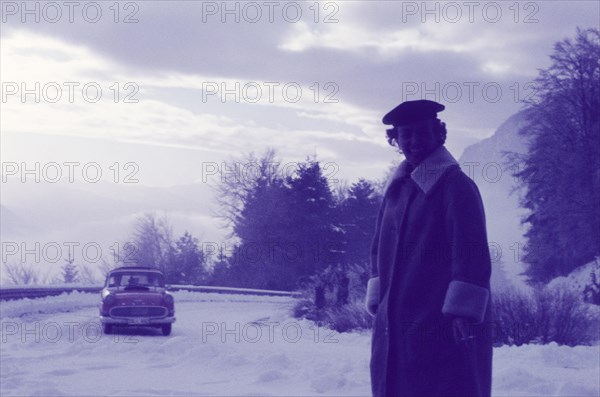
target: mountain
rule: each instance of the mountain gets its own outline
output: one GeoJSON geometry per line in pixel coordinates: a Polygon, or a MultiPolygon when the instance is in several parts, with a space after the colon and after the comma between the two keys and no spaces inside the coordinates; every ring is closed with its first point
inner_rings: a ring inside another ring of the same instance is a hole
{"type": "MultiPolygon", "coordinates": [[[[97,244],[103,247],[102,255],[110,261],[110,248],[126,241],[132,232],[134,219],[143,212],[154,212],[167,215],[177,237],[187,230],[201,242],[222,244],[224,232],[218,227],[219,223],[212,215],[216,207],[210,184],[196,183],[166,187],[150,187],[137,184],[114,183],[106,181],[95,183],[72,183],[61,181],[57,183],[22,183],[17,179],[10,179],[1,185],[1,241],[24,244],[30,249],[34,243],[40,243],[41,247],[55,243],[63,247],[62,257],[66,258],[67,247],[63,243],[78,242],[82,246],[87,243],[97,244]]],[[[502,151],[525,152],[527,143],[517,134],[526,119],[523,113],[518,113],[504,122],[492,136],[466,148],[459,160],[464,171],[474,179],[480,190],[486,211],[488,238],[499,259],[494,261],[492,285],[497,288],[511,282],[522,286],[522,277],[517,275],[524,270],[518,254],[524,242],[523,234],[525,230],[519,223],[525,211],[519,207],[517,193],[510,194],[516,183],[507,166],[502,151]]],[[[61,260],[54,263],[55,268],[61,266],[65,261],[61,260]]],[[[11,259],[19,259],[19,255],[13,255],[11,259]]]]}
{"type": "Polygon", "coordinates": [[[0,236],[2,236],[2,240],[4,240],[4,236],[21,237],[26,236],[28,232],[30,232],[33,226],[21,218],[12,210],[3,205],[0,204],[0,236]]]}
{"type": "Polygon", "coordinates": [[[77,242],[74,254],[77,263],[85,262],[83,248],[86,243],[91,247],[86,258],[96,258],[95,246],[99,246],[104,259],[111,261],[111,250],[120,249],[132,233],[135,217],[145,212],[156,212],[159,216],[165,214],[173,227],[174,237],[178,238],[186,229],[202,243],[222,241],[222,233],[212,216],[213,205],[213,195],[209,185],[202,183],[164,187],[153,187],[119,184],[103,181],[96,183],[70,183],[66,182],[50,183],[45,182],[22,183],[17,179],[9,180],[2,185],[1,206],[1,238],[4,250],[8,245],[20,247],[18,252],[7,257],[9,261],[23,262],[20,253],[34,249],[41,258],[36,260],[35,254],[26,254],[27,262],[34,262],[55,268],[61,266],[68,255],[70,243],[77,242]],[[56,246],[60,247],[58,261],[49,260],[56,257],[56,246]]]}
{"type": "Polygon", "coordinates": [[[524,154],[527,149],[527,141],[517,133],[524,125],[526,116],[524,112],[519,112],[508,119],[500,126],[492,136],[466,148],[459,160],[462,169],[475,181],[479,188],[485,208],[489,243],[493,250],[492,288],[496,289],[506,284],[509,280],[518,286],[524,286],[523,278],[517,274],[525,270],[520,257],[525,240],[523,236],[526,230],[519,221],[527,212],[519,206],[519,191],[512,192],[517,185],[516,178],[511,174],[519,167],[509,164],[503,152],[507,151],[524,154]]]}

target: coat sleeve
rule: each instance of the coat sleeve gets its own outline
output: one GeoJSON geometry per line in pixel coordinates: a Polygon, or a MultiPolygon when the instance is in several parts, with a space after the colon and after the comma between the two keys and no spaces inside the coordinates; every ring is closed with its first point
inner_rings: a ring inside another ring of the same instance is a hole
{"type": "Polygon", "coordinates": [[[380,291],[380,281],[377,261],[380,230],[382,215],[385,200],[380,207],[376,223],[375,233],[371,243],[370,256],[370,266],[371,268],[370,277],[368,281],[365,302],[368,313],[374,316],[377,311],[377,307],[379,303],[380,291]]]}
{"type": "Polygon", "coordinates": [[[455,180],[450,189],[446,213],[446,224],[451,246],[451,280],[448,286],[443,304],[442,311],[445,315],[466,317],[477,323],[481,323],[484,318],[488,302],[490,298],[489,287],[491,272],[491,262],[487,238],[484,208],[479,191],[475,183],[463,173],[462,177],[455,180]]]}
{"type": "Polygon", "coordinates": [[[370,260],[371,278],[379,276],[378,266],[377,261],[381,222],[385,203],[385,198],[380,206],[376,222],[375,233],[371,242],[370,255],[370,260]]]}

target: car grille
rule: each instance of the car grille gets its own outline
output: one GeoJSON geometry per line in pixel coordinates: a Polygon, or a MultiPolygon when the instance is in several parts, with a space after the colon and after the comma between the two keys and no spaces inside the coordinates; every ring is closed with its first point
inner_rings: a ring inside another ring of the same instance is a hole
{"type": "Polygon", "coordinates": [[[167,314],[167,309],[163,307],[147,306],[122,306],[110,309],[110,316],[113,317],[165,317],[167,314]]]}

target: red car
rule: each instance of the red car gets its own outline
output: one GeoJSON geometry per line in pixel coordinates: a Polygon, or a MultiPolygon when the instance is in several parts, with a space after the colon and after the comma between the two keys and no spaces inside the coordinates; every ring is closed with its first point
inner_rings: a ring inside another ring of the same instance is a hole
{"type": "Polygon", "coordinates": [[[163,273],[157,269],[145,267],[122,267],[111,270],[107,276],[104,287],[101,293],[102,301],[100,307],[100,321],[106,334],[112,333],[115,326],[148,326],[161,328],[163,335],[170,335],[172,326],[175,321],[174,304],[174,298],[165,288],[163,273]]]}

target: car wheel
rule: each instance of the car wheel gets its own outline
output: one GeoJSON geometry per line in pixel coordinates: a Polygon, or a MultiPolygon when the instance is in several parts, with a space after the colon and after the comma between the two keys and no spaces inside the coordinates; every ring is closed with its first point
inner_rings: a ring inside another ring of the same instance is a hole
{"type": "Polygon", "coordinates": [[[164,324],[161,326],[162,334],[165,336],[167,336],[171,334],[172,326],[172,324],[164,324]]]}
{"type": "Polygon", "coordinates": [[[113,332],[113,325],[111,324],[103,324],[103,330],[105,334],[112,334],[113,332]]]}

